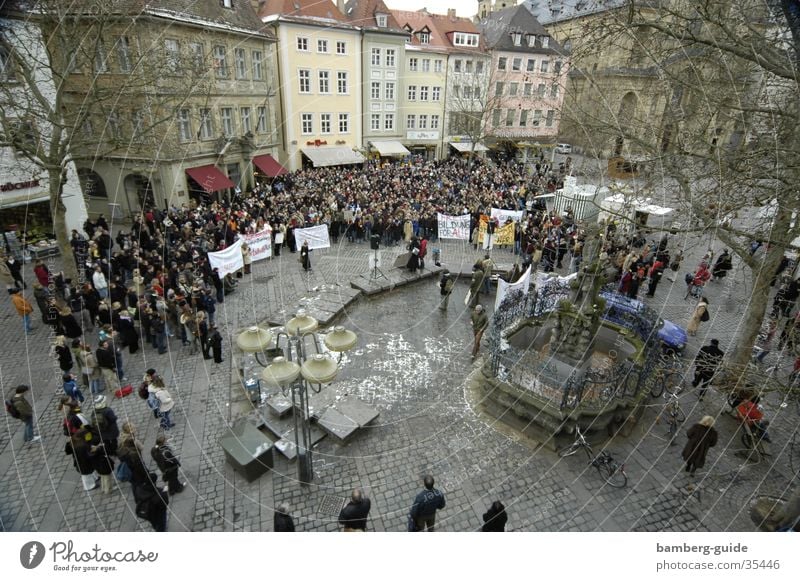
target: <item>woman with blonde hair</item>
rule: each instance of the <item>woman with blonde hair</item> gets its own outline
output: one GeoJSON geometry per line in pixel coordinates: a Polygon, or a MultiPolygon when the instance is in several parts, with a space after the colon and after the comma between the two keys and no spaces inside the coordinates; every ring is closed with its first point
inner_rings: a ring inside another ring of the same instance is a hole
{"type": "Polygon", "coordinates": [[[717,444],[718,436],[716,429],[713,427],[715,421],[713,417],[706,415],[699,422],[691,427],[687,432],[688,441],[683,450],[682,456],[686,463],[686,470],[690,475],[694,475],[695,471],[704,466],[707,454],[709,449],[717,444]]]}

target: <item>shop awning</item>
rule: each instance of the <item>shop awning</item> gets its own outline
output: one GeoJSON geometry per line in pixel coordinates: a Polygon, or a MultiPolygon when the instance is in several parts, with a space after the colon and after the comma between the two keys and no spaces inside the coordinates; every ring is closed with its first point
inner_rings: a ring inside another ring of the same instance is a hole
{"type": "Polygon", "coordinates": [[[369,143],[377,150],[381,156],[401,156],[410,155],[410,151],[398,141],[374,141],[369,143]]]}
{"type": "Polygon", "coordinates": [[[487,147],[480,143],[473,144],[472,142],[450,142],[449,144],[455,149],[461,153],[468,152],[481,152],[488,151],[487,147]]]}
{"type": "Polygon", "coordinates": [[[303,149],[302,153],[308,157],[316,167],[323,167],[341,165],[357,164],[365,161],[364,156],[359,152],[347,147],[322,147],[318,148],[303,149]]]}
{"type": "Polygon", "coordinates": [[[289,173],[286,169],[269,154],[265,154],[263,155],[255,156],[252,161],[254,165],[268,177],[276,177],[289,173]]]}
{"type": "Polygon", "coordinates": [[[3,195],[0,199],[0,209],[5,209],[33,204],[43,202],[49,202],[49,194],[46,192],[38,192],[28,195],[7,196],[3,195]]]}
{"type": "Polygon", "coordinates": [[[213,164],[194,168],[188,168],[184,171],[208,193],[212,193],[221,190],[235,187],[234,183],[217,168],[213,164]]]}

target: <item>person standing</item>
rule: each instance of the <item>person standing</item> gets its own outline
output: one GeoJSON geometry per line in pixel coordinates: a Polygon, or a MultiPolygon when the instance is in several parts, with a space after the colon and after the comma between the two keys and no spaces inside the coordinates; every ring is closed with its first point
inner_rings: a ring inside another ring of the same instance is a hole
{"type": "Polygon", "coordinates": [[[357,488],[351,492],[351,499],[342,509],[339,514],[338,521],[343,527],[343,532],[365,532],[366,530],[368,516],[371,508],[371,501],[363,493],[361,489],[357,488]]]}
{"type": "Polygon", "coordinates": [[[708,299],[703,295],[694,310],[693,314],[687,326],[687,333],[692,336],[696,336],[700,323],[709,320],[710,316],[708,312],[708,299]]]}
{"type": "Polygon", "coordinates": [[[483,282],[483,271],[477,267],[473,267],[472,277],[470,282],[469,295],[469,306],[473,309],[478,303],[481,286],[483,282]]]}
{"type": "Polygon", "coordinates": [[[222,337],[216,325],[211,325],[210,330],[209,342],[215,363],[221,363],[224,361],[222,357],[222,337]]]}
{"type": "Polygon", "coordinates": [[[136,505],[136,515],[150,522],[156,532],[166,532],[167,528],[167,507],[169,503],[169,496],[164,490],[157,486],[155,473],[148,472],[146,478],[133,481],[133,488],[134,498],[136,505]]]}
{"type": "Polygon", "coordinates": [[[649,279],[648,290],[645,296],[654,297],[656,289],[662,277],[665,266],[660,260],[656,259],[649,271],[649,279]]]}
{"type": "Polygon", "coordinates": [[[483,291],[487,294],[491,294],[491,276],[495,265],[488,253],[484,255],[484,258],[481,262],[481,269],[483,272],[483,291]]]}
{"type": "Polygon", "coordinates": [[[62,386],[64,393],[72,399],[81,404],[86,400],[76,381],[76,376],[70,373],[65,373],[62,377],[63,382],[62,386]]]}
{"type": "Polygon", "coordinates": [[[289,507],[286,503],[280,503],[275,507],[274,518],[274,532],[295,532],[295,525],[289,507]]]}
{"type": "Polygon", "coordinates": [[[504,532],[508,517],[507,516],[504,505],[499,501],[495,501],[484,515],[482,516],[484,523],[481,530],[483,532],[504,532]]]}
{"type": "Polygon", "coordinates": [[[408,249],[410,253],[406,266],[411,273],[415,273],[418,268],[420,268],[420,260],[419,256],[420,252],[420,245],[418,240],[414,235],[409,244],[408,249]]]}
{"type": "Polygon", "coordinates": [[[208,322],[204,311],[198,311],[196,318],[196,327],[204,360],[212,359],[209,353],[210,344],[209,346],[209,331],[208,322]]]}
{"type": "Polygon", "coordinates": [[[17,289],[26,289],[27,286],[22,277],[21,272],[21,263],[12,255],[5,260],[5,264],[8,269],[17,289]]]}
{"type": "Polygon", "coordinates": [[[686,471],[693,476],[696,470],[704,466],[706,457],[709,449],[717,444],[718,434],[714,427],[714,418],[710,416],[704,416],[699,422],[691,427],[687,432],[688,440],[682,452],[682,457],[686,463],[686,471]]]}
{"type": "Polygon", "coordinates": [[[18,314],[22,319],[25,333],[30,334],[33,329],[31,325],[31,321],[30,316],[33,311],[32,305],[23,297],[18,288],[11,288],[7,290],[11,295],[11,300],[18,314]]]}
{"type": "Polygon", "coordinates": [[[448,269],[443,269],[439,284],[441,299],[439,309],[447,311],[448,306],[448,301],[454,287],[454,282],[448,269]]]}
{"type": "Polygon", "coordinates": [[[477,304],[471,315],[472,330],[474,335],[474,343],[472,353],[472,358],[475,359],[478,354],[483,333],[488,325],[488,319],[483,305],[477,304]]]}
{"type": "Polygon", "coordinates": [[[11,404],[17,412],[19,418],[17,418],[25,424],[23,439],[24,443],[35,442],[41,439],[41,436],[34,435],[34,414],[32,406],[25,397],[25,393],[29,391],[29,386],[22,384],[15,389],[15,394],[11,400],[11,404]]]}
{"type": "Polygon", "coordinates": [[[162,434],[157,436],[155,444],[151,450],[151,456],[156,463],[162,474],[162,480],[167,483],[169,495],[173,495],[179,493],[184,489],[186,483],[180,481],[179,468],[181,465],[179,460],[167,443],[166,436],[162,434]]]}
{"type": "Polygon", "coordinates": [[[73,457],[73,465],[81,476],[82,483],[84,490],[88,492],[97,488],[100,486],[100,479],[95,470],[95,462],[93,457],[97,451],[97,447],[101,445],[99,439],[92,431],[90,426],[85,425],[75,432],[68,440],[65,445],[64,453],[73,457]]]}
{"type": "Polygon", "coordinates": [[[96,429],[108,455],[117,455],[118,441],[120,433],[117,416],[113,410],[108,405],[108,401],[105,395],[100,394],[93,399],[94,407],[92,422],[96,429]]]}
{"type": "Polygon", "coordinates": [[[706,391],[716,372],[724,356],[724,352],[719,347],[719,341],[716,339],[711,339],[710,344],[702,347],[699,351],[695,359],[695,371],[692,386],[699,389],[698,401],[703,401],[706,391]]]}
{"type": "Polygon", "coordinates": [[[100,265],[96,265],[94,270],[96,271],[92,275],[92,283],[95,289],[101,298],[102,299],[108,298],[109,294],[109,286],[105,276],[103,273],[100,265]]]}
{"type": "Polygon", "coordinates": [[[66,344],[66,338],[62,335],[58,335],[55,339],[53,351],[54,356],[58,359],[60,368],[63,372],[67,373],[72,369],[74,362],[71,350],[66,344]]]}
{"type": "Polygon", "coordinates": [[[310,254],[311,250],[308,245],[308,241],[304,240],[300,250],[300,257],[303,268],[306,272],[312,270],[310,260],[310,254]]]}
{"type": "Polygon", "coordinates": [[[443,493],[434,487],[434,478],[430,475],[426,475],[423,480],[424,490],[418,493],[410,510],[410,516],[413,520],[416,532],[434,532],[436,511],[444,508],[446,504],[445,497],[443,493]]]}
{"type": "Polygon", "coordinates": [[[97,363],[101,371],[105,388],[110,391],[116,391],[120,387],[117,369],[117,361],[114,350],[109,339],[101,340],[101,342],[95,353],[97,363]]]}
{"type": "Polygon", "coordinates": [[[159,377],[155,377],[148,388],[151,397],[154,397],[158,404],[156,408],[150,408],[158,411],[161,419],[160,424],[162,429],[169,430],[175,426],[171,417],[171,412],[175,406],[175,402],[165,387],[163,380],[159,377]]]}

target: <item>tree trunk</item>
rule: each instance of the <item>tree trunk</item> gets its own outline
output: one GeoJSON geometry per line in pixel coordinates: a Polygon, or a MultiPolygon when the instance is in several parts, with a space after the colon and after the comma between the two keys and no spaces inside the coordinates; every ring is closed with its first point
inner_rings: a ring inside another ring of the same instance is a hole
{"type": "Polygon", "coordinates": [[[62,200],[64,174],[60,170],[54,169],[48,169],[50,196],[50,201],[51,215],[53,222],[53,233],[56,239],[62,259],[64,276],[76,283],[78,282],[78,272],[70,242],[70,234],[67,229],[66,222],[66,208],[62,200]]]}

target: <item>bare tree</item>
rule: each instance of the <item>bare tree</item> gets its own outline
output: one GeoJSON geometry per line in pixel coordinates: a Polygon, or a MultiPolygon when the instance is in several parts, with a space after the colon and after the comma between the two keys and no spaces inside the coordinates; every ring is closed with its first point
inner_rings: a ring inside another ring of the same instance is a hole
{"type": "Polygon", "coordinates": [[[683,232],[706,232],[729,247],[746,267],[751,291],[729,363],[735,379],[746,381],[748,362],[764,318],[770,289],[786,251],[798,236],[800,141],[798,122],[800,95],[797,83],[797,54],[789,22],[777,2],[712,0],[645,3],[629,0],[622,9],[611,11],[584,28],[582,42],[573,44],[573,86],[581,88],[566,97],[563,115],[597,144],[597,149],[650,160],[651,184],[662,188],[685,220],[682,225],[683,232]],[[621,83],[624,66],[653,80],[637,95],[629,92],[619,101],[608,101],[610,83],[621,83]],[[592,46],[626,55],[627,61],[617,67],[617,76],[590,67],[592,46]],[[754,240],[763,241],[764,249],[754,255],[749,244],[754,240]]]}

